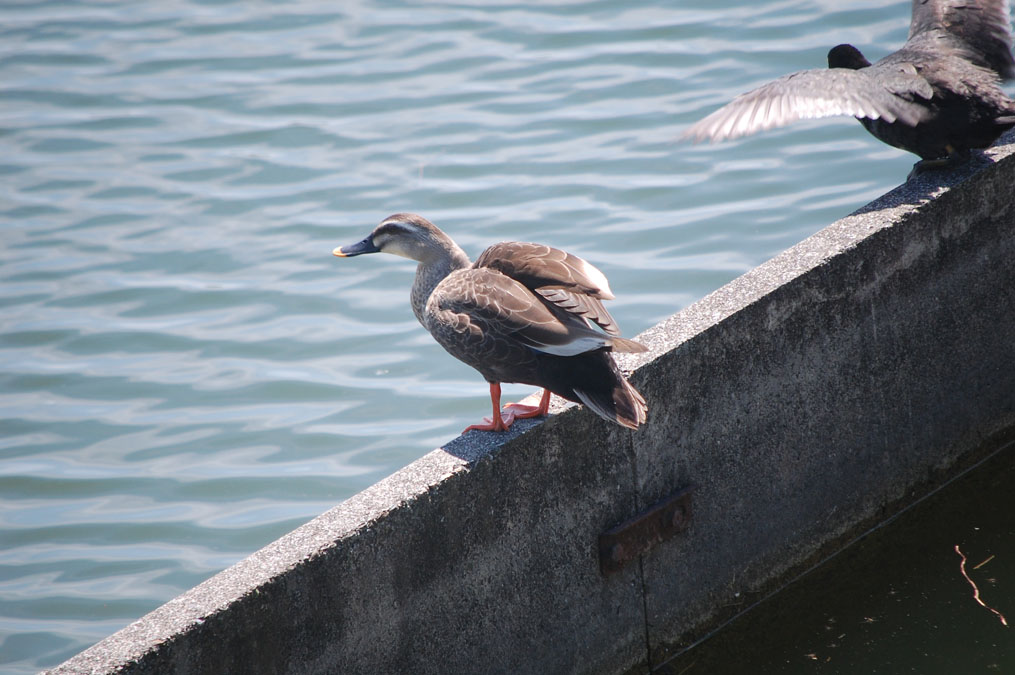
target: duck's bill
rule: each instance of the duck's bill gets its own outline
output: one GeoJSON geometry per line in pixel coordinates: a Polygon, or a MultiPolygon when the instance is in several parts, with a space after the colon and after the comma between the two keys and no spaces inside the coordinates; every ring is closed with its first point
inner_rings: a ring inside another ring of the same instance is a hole
{"type": "Polygon", "coordinates": [[[333,251],[333,256],[344,257],[351,257],[363,254],[380,252],[380,249],[375,246],[370,235],[367,238],[355,244],[337,247],[333,251]]]}

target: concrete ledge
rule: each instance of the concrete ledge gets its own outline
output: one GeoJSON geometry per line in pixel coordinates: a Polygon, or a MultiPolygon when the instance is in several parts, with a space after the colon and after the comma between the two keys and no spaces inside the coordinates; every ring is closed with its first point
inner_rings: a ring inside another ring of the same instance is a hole
{"type": "Polygon", "coordinates": [[[625,362],[650,406],[649,424],[637,434],[611,426],[575,406],[547,420],[520,422],[508,435],[470,434],[436,450],[54,669],[51,673],[614,673],[658,663],[707,625],[863,525],[877,520],[955,467],[970,461],[985,438],[1015,426],[1015,206],[1015,146],[1008,145],[955,172],[915,179],[762,265],[640,336],[652,350],[625,362]],[[669,493],[696,484],[692,527],[606,578],[598,571],[597,536],[669,493]]]}

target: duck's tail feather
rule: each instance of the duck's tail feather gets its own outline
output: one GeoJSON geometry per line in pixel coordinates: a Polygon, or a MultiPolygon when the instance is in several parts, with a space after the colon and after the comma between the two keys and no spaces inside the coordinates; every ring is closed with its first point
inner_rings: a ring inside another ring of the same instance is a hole
{"type": "Polygon", "coordinates": [[[615,367],[617,379],[616,385],[610,390],[601,389],[593,390],[574,389],[575,393],[581,402],[601,417],[630,429],[636,429],[647,420],[647,405],[645,399],[641,395],[615,367]]]}

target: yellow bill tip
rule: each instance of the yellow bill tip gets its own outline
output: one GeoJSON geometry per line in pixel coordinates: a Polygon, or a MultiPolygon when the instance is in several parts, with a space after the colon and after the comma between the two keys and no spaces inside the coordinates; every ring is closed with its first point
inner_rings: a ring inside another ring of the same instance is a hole
{"type": "Polygon", "coordinates": [[[342,247],[337,247],[333,249],[332,253],[334,256],[341,257],[347,257],[345,253],[342,251],[342,247]]]}

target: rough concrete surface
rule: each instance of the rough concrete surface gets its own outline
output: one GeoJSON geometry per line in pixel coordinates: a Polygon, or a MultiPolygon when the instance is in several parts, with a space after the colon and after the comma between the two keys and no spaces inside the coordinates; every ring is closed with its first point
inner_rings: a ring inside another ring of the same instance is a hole
{"type": "Polygon", "coordinates": [[[622,360],[651,407],[648,425],[638,432],[620,429],[573,405],[545,421],[522,421],[506,434],[469,433],[415,462],[49,672],[76,673],[614,673],[658,663],[725,611],[742,603],[860,526],[884,517],[936,477],[969,458],[988,436],[1015,425],[1015,253],[1014,146],[1007,145],[956,171],[930,173],[898,188],[640,335],[651,351],[622,360]],[[690,483],[695,485],[692,526],[609,577],[599,574],[597,535],[690,483]]]}
{"type": "Polygon", "coordinates": [[[653,664],[695,637],[688,629],[721,607],[734,608],[750,604],[753,592],[807,559],[826,542],[849,533],[907,495],[1015,421],[1015,271],[1013,157],[987,170],[968,167],[938,186],[929,177],[909,183],[810,238],[652,330],[651,345],[666,352],[640,368],[633,380],[650,401],[672,400],[673,435],[644,434],[636,445],[639,493],[650,499],[681,483],[696,482],[694,533],[644,557],[645,594],[653,664]],[[705,328],[689,338],[668,342],[673,324],[684,318],[705,328]]]}

